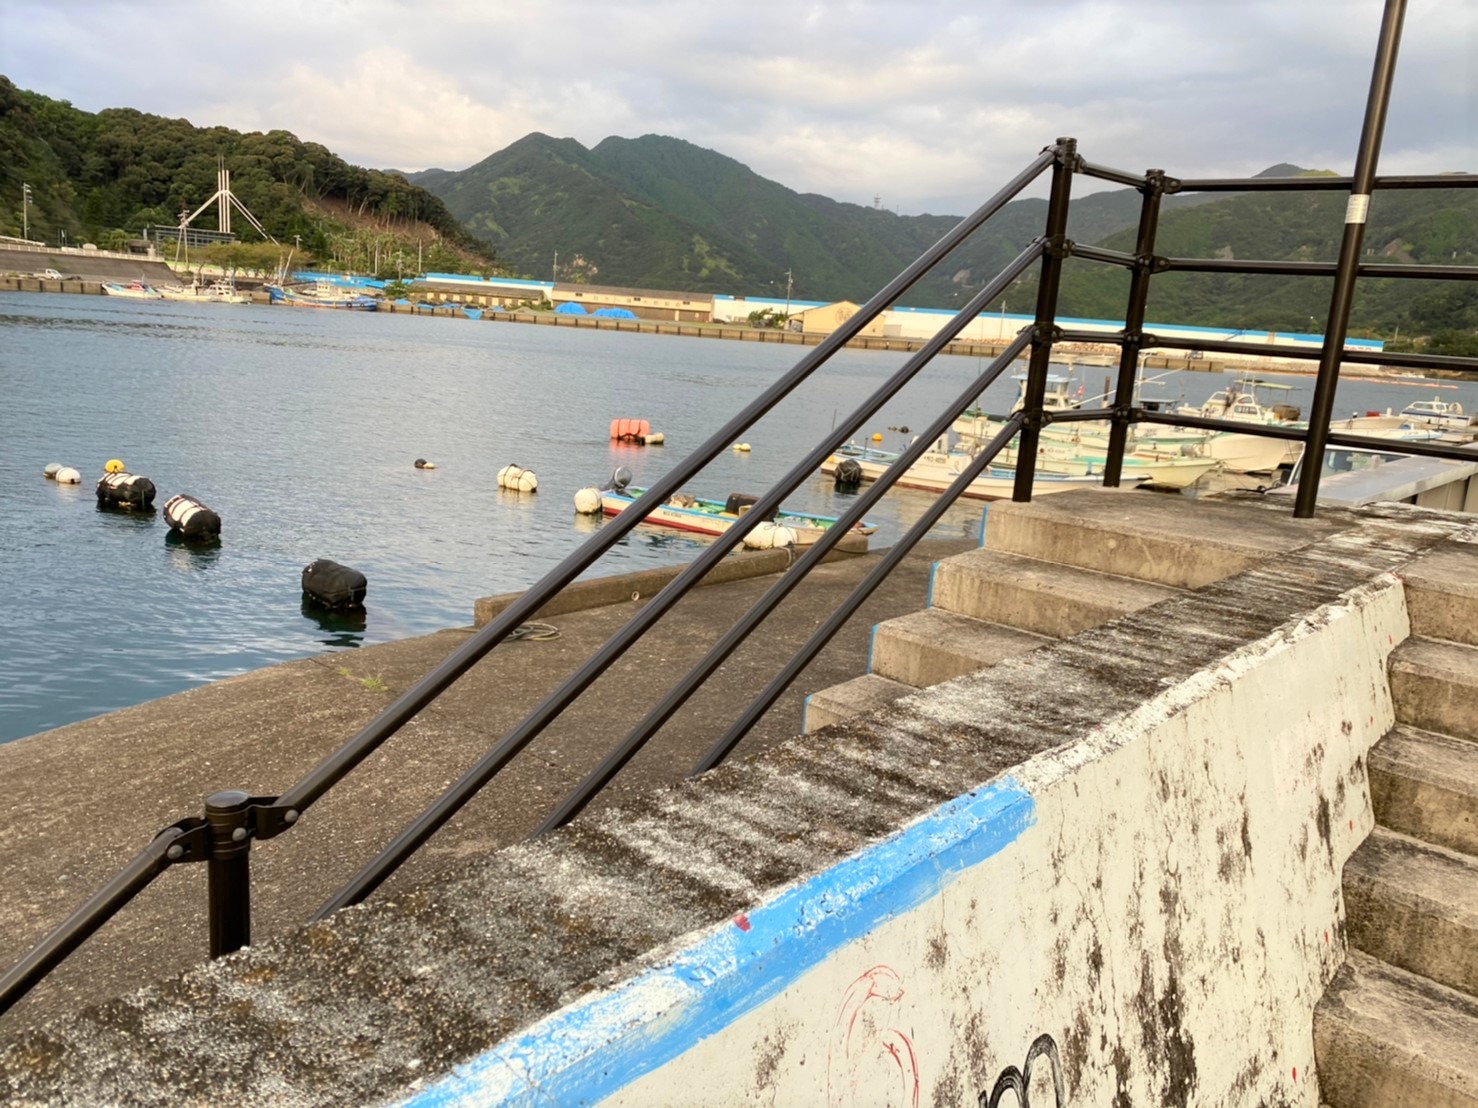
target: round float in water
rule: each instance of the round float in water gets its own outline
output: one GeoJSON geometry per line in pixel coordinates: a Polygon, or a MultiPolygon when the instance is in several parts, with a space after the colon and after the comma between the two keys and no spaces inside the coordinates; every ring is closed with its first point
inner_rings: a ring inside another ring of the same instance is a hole
{"type": "Polygon", "coordinates": [[[497,474],[497,480],[500,487],[515,491],[531,493],[537,491],[537,478],[533,471],[524,469],[516,465],[511,464],[499,470],[497,474]]]}
{"type": "Polygon", "coordinates": [[[151,510],[156,493],[155,485],[148,477],[120,471],[110,471],[98,480],[96,491],[99,506],[129,510],[151,510]]]}
{"type": "Polygon", "coordinates": [[[219,515],[200,501],[188,495],[179,494],[166,501],[164,508],[164,516],[172,532],[191,540],[206,540],[218,538],[221,530],[221,520],[219,515]]]}
{"type": "Polygon", "coordinates": [[[352,568],[328,559],[318,559],[304,568],[301,577],[302,590],[306,598],[324,608],[335,609],[357,608],[361,606],[367,593],[367,580],[364,574],[352,568]]]}
{"type": "Polygon", "coordinates": [[[587,487],[577,491],[574,497],[574,505],[577,512],[584,515],[593,515],[602,512],[602,503],[600,490],[593,487],[587,487]]]}

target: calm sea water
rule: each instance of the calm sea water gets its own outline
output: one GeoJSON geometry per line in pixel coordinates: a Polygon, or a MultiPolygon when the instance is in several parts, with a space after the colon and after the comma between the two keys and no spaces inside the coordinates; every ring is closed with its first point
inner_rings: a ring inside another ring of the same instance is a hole
{"type": "MultiPolygon", "coordinates": [[[[601,525],[573,513],[572,494],[625,464],[642,484],[662,475],[800,357],[799,347],[392,315],[122,301],[78,296],[7,294],[0,298],[0,560],[7,582],[0,622],[0,742],[283,660],[469,624],[475,597],[526,588],[601,525]],[[159,504],[178,491],[196,496],[222,514],[223,543],[204,552],[170,544],[161,515],[133,516],[97,511],[92,483],[114,456],[157,484],[159,504]],[[301,605],[300,570],[319,556],[354,565],[370,579],[366,615],[358,622],[321,620],[301,605]],[[648,418],[670,445],[644,449],[611,444],[606,429],[614,417],[648,418]],[[525,496],[497,489],[494,473],[509,462],[535,470],[540,492],[525,496]],[[85,483],[67,488],[41,478],[42,467],[54,461],[79,468],[85,483]],[[434,472],[414,469],[417,456],[436,461],[434,472]]],[[[745,436],[752,453],[724,452],[691,488],[702,495],[763,491],[904,360],[903,355],[847,351],[745,436]]],[[[944,358],[871,422],[891,447],[906,440],[888,427],[921,426],[982,369],[975,359],[944,358]]],[[[600,575],[692,559],[703,541],[642,526],[587,572],[600,575]]],[[[1336,412],[1383,408],[1434,394],[1424,387],[1350,382],[1342,386],[1336,412]]],[[[879,505],[877,545],[889,544],[928,504],[922,495],[901,490],[879,505]]],[[[818,474],[799,489],[789,506],[836,515],[846,504],[818,474]]],[[[1160,392],[1200,402],[1222,379],[1196,373],[1169,375],[1160,392]]],[[[953,508],[939,530],[955,535],[979,532],[980,505],[953,508]]],[[[1015,387],[1003,381],[987,399],[1007,408],[1015,387]]],[[[1474,402],[1470,386],[1435,395],[1474,402]]],[[[1307,405],[1309,378],[1286,378],[1304,390],[1292,398],[1307,405]]],[[[1088,370],[1091,393],[1104,371],[1088,370]]]]}

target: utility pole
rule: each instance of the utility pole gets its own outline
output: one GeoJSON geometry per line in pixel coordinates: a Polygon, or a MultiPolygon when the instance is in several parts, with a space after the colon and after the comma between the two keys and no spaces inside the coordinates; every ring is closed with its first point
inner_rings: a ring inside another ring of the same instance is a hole
{"type": "Polygon", "coordinates": [[[792,297],[793,281],[792,271],[788,267],[786,276],[787,282],[785,316],[787,320],[790,313],[790,302],[792,297]]]}
{"type": "Polygon", "coordinates": [[[23,192],[23,238],[29,243],[28,224],[28,207],[31,194],[31,189],[29,184],[23,182],[22,188],[23,192]]]}
{"type": "Polygon", "coordinates": [[[557,273],[558,251],[556,250],[553,255],[552,276],[552,282],[557,282],[557,273]]]}

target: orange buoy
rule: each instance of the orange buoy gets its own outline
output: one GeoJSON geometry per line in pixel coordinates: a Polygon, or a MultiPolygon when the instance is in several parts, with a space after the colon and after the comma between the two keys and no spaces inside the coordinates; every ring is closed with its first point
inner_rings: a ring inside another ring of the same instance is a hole
{"type": "Polygon", "coordinates": [[[616,418],[611,421],[610,430],[610,437],[614,440],[625,442],[637,442],[651,434],[650,423],[646,420],[616,418]]]}

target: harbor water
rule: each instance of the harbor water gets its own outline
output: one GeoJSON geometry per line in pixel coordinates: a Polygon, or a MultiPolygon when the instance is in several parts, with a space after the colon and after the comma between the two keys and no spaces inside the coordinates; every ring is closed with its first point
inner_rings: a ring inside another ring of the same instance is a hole
{"type": "MultiPolygon", "coordinates": [[[[790,346],[384,314],[187,304],[17,293],[0,296],[0,563],[7,577],[0,636],[0,741],[10,740],[276,662],[469,624],[474,598],[530,586],[602,524],[573,512],[573,494],[626,465],[639,485],[661,476],[807,352],[790,346]],[[221,514],[223,541],[201,549],[170,543],[162,515],[106,512],[95,507],[94,483],[112,457],[156,483],[158,509],[174,493],[189,493],[221,514]],[[332,558],[367,574],[366,611],[359,617],[327,617],[302,603],[300,570],[316,558],[332,558]],[[647,419],[668,443],[651,449],[612,443],[607,427],[617,417],[647,419]],[[540,486],[534,495],[501,490],[495,473],[508,463],[534,470],[540,486]],[[84,483],[61,487],[41,475],[51,461],[78,468],[84,483]],[[414,468],[416,457],[436,462],[434,471],[414,468]]],[[[687,491],[714,497],[767,489],[904,361],[903,354],[846,351],[742,437],[751,451],[724,450],[687,491]]],[[[985,369],[976,358],[941,357],[862,429],[896,450],[985,369]]],[[[586,572],[593,577],[690,560],[705,540],[641,526],[586,572]]],[[[1341,384],[1335,414],[1380,410],[1435,396],[1474,406],[1478,387],[1350,379],[1341,384]]],[[[887,546],[928,507],[927,495],[899,490],[878,505],[874,546],[887,546]]],[[[1154,395],[1198,403],[1229,378],[1205,373],[1166,374],[1154,395]]],[[[848,501],[818,474],[807,477],[786,507],[835,515],[848,501]]],[[[979,533],[983,505],[968,501],[950,510],[938,531],[951,535],[979,533]]],[[[1004,379],[986,397],[991,408],[1009,409],[1016,386],[1004,379]]],[[[1300,389],[1287,398],[1307,409],[1312,378],[1275,377],[1300,389]]],[[[1088,369],[1086,390],[1097,392],[1108,370],[1088,369]]]]}

